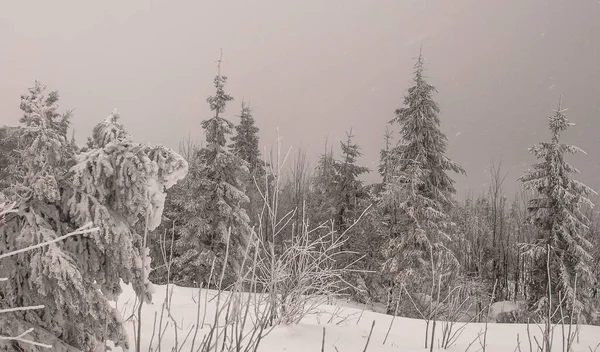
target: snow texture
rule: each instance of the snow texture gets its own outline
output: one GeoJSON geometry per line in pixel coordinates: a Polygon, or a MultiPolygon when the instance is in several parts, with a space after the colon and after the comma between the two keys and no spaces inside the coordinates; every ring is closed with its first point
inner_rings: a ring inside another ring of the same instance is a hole
{"type": "MultiPolygon", "coordinates": [[[[320,351],[325,326],[325,352],[359,352],[363,351],[373,321],[376,321],[367,352],[386,352],[390,351],[413,352],[427,351],[423,345],[425,329],[425,322],[421,320],[396,317],[385,344],[383,342],[393,317],[366,309],[361,315],[362,305],[341,301],[334,305],[323,306],[320,313],[307,317],[298,324],[277,327],[266,337],[258,348],[258,352],[295,352],[320,351]]],[[[504,352],[516,350],[518,334],[522,351],[528,351],[527,326],[522,324],[502,324],[488,323],[486,352],[504,352]]],[[[174,286],[171,313],[183,330],[178,331],[180,345],[182,340],[181,336],[186,336],[196,320],[197,302],[198,294],[197,289],[174,286]]],[[[151,340],[154,312],[160,316],[161,307],[165,292],[165,286],[159,286],[153,304],[143,306],[142,350],[146,351],[151,340]]],[[[456,345],[445,351],[462,352],[474,341],[469,351],[482,350],[476,336],[486,328],[484,323],[474,323],[466,326],[456,345]]],[[[587,352],[589,345],[593,350],[600,341],[600,327],[592,326],[580,326],[580,342],[574,344],[574,352],[587,352]]],[[[124,287],[124,292],[117,306],[118,310],[130,315],[135,300],[133,290],[129,287],[124,287]]],[[[204,303],[204,295],[208,294],[207,318],[211,319],[215,309],[215,300],[210,301],[217,291],[203,290],[200,298],[204,303]]],[[[170,350],[175,342],[175,336],[170,326],[164,334],[162,350],[170,350]]],[[[541,339],[540,328],[532,324],[529,329],[533,338],[541,339]]],[[[561,345],[559,330],[555,334],[555,345],[558,351],[561,345]]],[[[133,326],[130,322],[127,327],[131,338],[133,326]]],[[[436,336],[440,336],[442,327],[438,324],[436,336]]],[[[181,350],[185,351],[190,344],[189,339],[181,350]]],[[[202,330],[197,335],[202,339],[202,330]]],[[[156,335],[153,344],[156,350],[156,335]]],[[[203,305],[201,314],[205,314],[203,305]]],[[[121,351],[118,347],[112,351],[121,351]]],[[[434,349],[439,350],[436,345],[434,349]]]]}

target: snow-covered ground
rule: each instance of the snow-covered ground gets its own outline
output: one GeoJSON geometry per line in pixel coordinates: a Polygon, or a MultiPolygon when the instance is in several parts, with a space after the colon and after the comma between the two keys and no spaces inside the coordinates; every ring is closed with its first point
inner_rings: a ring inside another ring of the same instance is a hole
{"type": "MultiPolygon", "coordinates": [[[[420,320],[396,317],[384,346],[383,342],[392,320],[392,316],[374,312],[354,303],[340,303],[339,304],[322,306],[321,312],[307,317],[299,324],[277,327],[264,338],[258,350],[262,352],[297,352],[320,351],[325,326],[325,351],[338,352],[363,352],[372,323],[376,321],[367,352],[402,351],[408,352],[424,351],[425,323],[420,320]]],[[[486,352],[508,352],[517,351],[517,338],[519,339],[522,352],[530,351],[526,324],[501,324],[489,323],[487,334],[486,352]]],[[[197,290],[188,288],[174,287],[171,312],[180,329],[177,335],[179,346],[196,322],[197,310],[197,290]]],[[[160,320],[161,308],[165,295],[165,286],[156,286],[157,291],[152,304],[144,306],[142,323],[142,351],[147,351],[151,339],[156,347],[157,332],[153,333],[153,323],[156,312],[156,319],[160,320]]],[[[476,337],[485,330],[485,324],[467,324],[454,346],[446,351],[482,351],[483,335],[480,340],[476,337]]],[[[579,343],[575,343],[574,351],[600,351],[600,347],[596,348],[600,342],[600,327],[588,326],[581,326],[579,343]]],[[[123,293],[116,304],[126,320],[132,313],[135,299],[131,287],[125,287],[123,293]]],[[[162,351],[171,351],[175,338],[172,327],[168,327],[162,340],[162,351]]],[[[211,321],[215,308],[215,301],[210,300],[217,292],[204,290],[208,295],[206,321],[211,321]]],[[[529,325],[534,352],[536,349],[535,335],[541,344],[541,330],[535,325],[529,325]]],[[[554,351],[563,351],[560,325],[555,332],[554,351]]],[[[440,350],[437,336],[441,337],[442,323],[438,323],[434,350],[440,350]]],[[[133,347],[133,325],[131,321],[126,324],[133,347]]],[[[204,315],[204,298],[202,298],[200,316],[204,315]]],[[[459,329],[464,323],[457,323],[453,329],[459,329]]],[[[196,346],[201,338],[202,331],[199,331],[196,346]]],[[[189,346],[193,331],[185,344],[189,346]]],[[[189,351],[183,346],[182,351],[189,351]]]]}

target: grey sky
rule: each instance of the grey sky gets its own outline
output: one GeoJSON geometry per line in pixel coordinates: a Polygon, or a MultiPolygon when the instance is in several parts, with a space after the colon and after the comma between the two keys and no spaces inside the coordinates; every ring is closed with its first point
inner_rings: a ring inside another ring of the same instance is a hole
{"type": "Polygon", "coordinates": [[[204,99],[213,92],[212,81],[220,47],[224,49],[223,73],[229,77],[228,90],[236,99],[226,112],[229,117],[237,116],[242,98],[250,102],[261,131],[262,145],[273,144],[278,126],[285,145],[302,146],[312,158],[323,151],[326,134],[337,148],[347,129],[352,126],[365,154],[361,162],[373,169],[373,181],[385,123],[391,119],[412,79],[412,64],[422,42],[428,63],[427,75],[439,91],[438,100],[442,108],[442,128],[449,138],[449,155],[467,169],[468,177],[456,177],[460,194],[470,187],[478,192],[489,179],[486,169],[493,158],[514,167],[506,184],[513,191],[520,172],[534,161],[525,149],[548,136],[546,123],[562,92],[569,117],[578,125],[565,137],[591,154],[570,159],[582,171],[581,180],[600,190],[600,2],[595,0],[317,0],[191,1],[51,1],[0,1],[0,124],[14,124],[19,120],[19,97],[36,77],[61,93],[61,108],[75,108],[74,126],[80,143],[89,135],[93,126],[117,107],[129,131],[140,141],[176,146],[183,137],[202,138],[200,121],[210,115],[204,99]]]}

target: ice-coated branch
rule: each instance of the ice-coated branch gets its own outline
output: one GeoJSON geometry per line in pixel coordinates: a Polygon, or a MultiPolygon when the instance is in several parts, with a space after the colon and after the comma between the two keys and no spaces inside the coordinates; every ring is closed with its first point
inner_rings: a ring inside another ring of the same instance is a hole
{"type": "Polygon", "coordinates": [[[99,230],[97,227],[90,228],[93,224],[89,222],[78,229],[72,232],[67,234],[48,241],[43,242],[24,248],[10,252],[2,254],[0,254],[0,260],[11,256],[29,251],[49,245],[63,240],[67,238],[75,235],[91,233],[99,230]]]}
{"type": "Polygon", "coordinates": [[[44,308],[44,305],[36,305],[38,306],[19,307],[14,308],[0,309],[0,314],[8,313],[12,312],[23,311],[31,310],[42,309],[44,308]]]}
{"type": "Polygon", "coordinates": [[[24,339],[24,335],[25,336],[30,333],[35,329],[31,328],[26,331],[15,337],[5,336],[0,336],[0,341],[17,341],[29,344],[36,346],[47,348],[51,348],[54,346],[50,345],[41,343],[30,340],[24,339]]]}

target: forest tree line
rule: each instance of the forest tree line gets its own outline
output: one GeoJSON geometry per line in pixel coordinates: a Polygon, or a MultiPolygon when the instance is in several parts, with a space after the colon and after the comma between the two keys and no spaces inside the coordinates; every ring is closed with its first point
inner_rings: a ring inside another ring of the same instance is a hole
{"type": "Polygon", "coordinates": [[[362,149],[350,127],[344,140],[328,145],[312,169],[303,150],[286,151],[278,148],[261,153],[257,127],[250,105],[242,101],[237,126],[228,119],[234,98],[226,92],[227,77],[218,73],[213,82],[215,93],[206,99],[212,116],[198,122],[205,132],[206,142],[182,141],[178,152],[161,146],[149,146],[134,142],[115,111],[95,128],[83,147],[68,136],[71,112],[58,113],[58,92],[49,92],[38,82],[21,99],[22,116],[19,126],[0,128],[0,200],[18,204],[18,212],[0,218],[0,254],[60,236],[89,222],[100,228],[100,235],[70,238],[45,249],[0,261],[0,276],[9,280],[0,284],[0,305],[11,306],[45,303],[44,311],[15,313],[20,324],[11,325],[14,329],[36,325],[68,344],[84,349],[102,340],[124,341],[123,325],[106,303],[121,291],[120,280],[133,285],[138,296],[150,300],[150,283],[228,289],[248,262],[247,248],[257,237],[274,262],[303,235],[332,243],[343,243],[335,249],[341,254],[329,265],[344,269],[342,293],[361,303],[384,305],[387,313],[418,318],[437,303],[469,301],[469,310],[445,313],[448,318],[459,318],[458,313],[481,317],[487,301],[523,301],[524,310],[512,320],[537,319],[549,308],[560,307],[583,323],[599,324],[600,288],[600,220],[590,200],[596,193],[572,177],[579,171],[567,162],[567,156],[581,151],[561,141],[561,133],[572,126],[560,104],[548,119],[550,138],[528,150],[539,160],[520,179],[523,188],[515,195],[508,195],[503,187],[507,174],[500,163],[492,164],[489,190],[456,201],[453,176],[467,172],[445,154],[448,146],[435,96],[436,90],[425,75],[424,58],[420,55],[415,65],[413,82],[386,127],[377,171],[358,164],[362,149]],[[367,173],[378,173],[382,182],[366,185],[360,178],[367,173]],[[223,271],[223,280],[218,283],[211,279],[213,273],[223,271]],[[83,333],[75,327],[85,323],[89,328],[83,333]]]}

